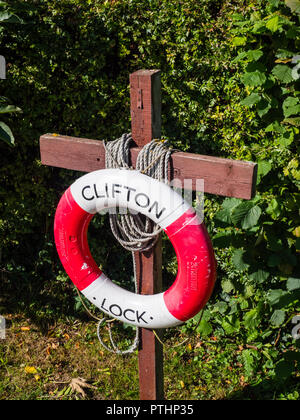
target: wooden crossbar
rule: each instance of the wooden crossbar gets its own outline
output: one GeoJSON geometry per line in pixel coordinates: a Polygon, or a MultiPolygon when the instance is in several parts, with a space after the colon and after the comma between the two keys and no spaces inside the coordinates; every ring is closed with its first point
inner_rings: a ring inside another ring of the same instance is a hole
{"type": "MultiPolygon", "coordinates": [[[[257,172],[257,164],[252,162],[248,162],[182,152],[176,152],[172,154],[170,170],[171,174],[171,179],[177,179],[183,183],[187,178],[192,180],[192,189],[196,191],[196,179],[204,179],[204,192],[229,197],[234,197],[244,199],[252,199],[255,193],[255,189],[257,172]]],[[[105,168],[105,151],[102,141],[89,139],[72,137],[53,134],[44,134],[40,139],[41,162],[45,165],[59,167],[78,171],[87,172],[105,168]]],[[[132,166],[135,167],[137,156],[141,148],[133,147],[131,150],[131,156],[132,166]]]]}

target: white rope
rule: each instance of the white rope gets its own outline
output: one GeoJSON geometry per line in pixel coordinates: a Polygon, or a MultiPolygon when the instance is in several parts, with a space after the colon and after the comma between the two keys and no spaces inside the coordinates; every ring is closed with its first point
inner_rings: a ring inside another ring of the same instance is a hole
{"type": "MultiPolygon", "coordinates": [[[[132,252],[134,272],[135,289],[135,293],[138,293],[136,270],[136,266],[134,252],[139,251],[139,252],[151,249],[156,243],[162,229],[150,219],[144,216],[128,214],[109,214],[110,225],[113,234],[120,244],[126,249],[132,252]]],[[[153,140],[144,146],[137,157],[136,170],[162,182],[168,183],[168,167],[172,149],[166,146],[167,141],[153,140]]],[[[106,168],[120,168],[132,169],[130,166],[130,144],[133,140],[130,134],[123,134],[121,138],[104,144],[106,153],[105,160],[106,168]]],[[[99,320],[97,331],[98,338],[103,347],[112,353],[121,354],[126,354],[134,352],[139,343],[139,334],[137,326],[134,342],[127,350],[120,350],[114,342],[112,335],[110,323],[108,323],[108,330],[112,348],[108,347],[103,341],[100,335],[100,329],[106,318],[99,320]]]]}

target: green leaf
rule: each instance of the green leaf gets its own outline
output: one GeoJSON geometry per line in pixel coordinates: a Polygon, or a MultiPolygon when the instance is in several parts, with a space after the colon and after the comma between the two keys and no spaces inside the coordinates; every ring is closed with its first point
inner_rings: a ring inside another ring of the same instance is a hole
{"type": "Polygon", "coordinates": [[[272,315],[270,320],[271,324],[275,326],[279,326],[282,325],[285,319],[285,312],[281,310],[275,310],[272,315]]]}
{"type": "Polygon", "coordinates": [[[261,179],[271,171],[272,165],[269,161],[264,160],[262,161],[258,161],[257,181],[257,183],[260,183],[261,179]]]}
{"type": "Polygon", "coordinates": [[[290,8],[292,12],[294,12],[300,14],[300,0],[285,0],[285,2],[286,6],[290,8]]]}
{"type": "Polygon", "coordinates": [[[235,316],[234,315],[230,315],[224,317],[221,325],[225,332],[225,333],[229,334],[233,334],[233,333],[238,331],[240,327],[240,323],[239,319],[235,316]]]}
{"type": "Polygon", "coordinates": [[[267,280],[269,276],[269,272],[266,271],[262,269],[258,269],[258,270],[254,272],[249,275],[249,278],[260,284],[267,280]]]}
{"type": "Polygon", "coordinates": [[[242,201],[241,199],[231,198],[227,198],[223,201],[222,206],[222,210],[219,211],[215,216],[216,220],[218,220],[225,223],[230,224],[232,223],[231,217],[231,213],[234,208],[239,205],[242,201]]]}
{"type": "Polygon", "coordinates": [[[257,49],[255,50],[250,50],[246,52],[248,59],[252,61],[257,61],[263,56],[263,52],[261,50],[257,49]]]}
{"type": "Polygon", "coordinates": [[[259,219],[262,212],[260,207],[257,205],[253,207],[252,207],[248,213],[245,216],[242,222],[242,228],[244,229],[248,229],[256,225],[259,219]]]}
{"type": "Polygon", "coordinates": [[[197,332],[201,334],[199,335],[206,337],[204,336],[209,336],[213,331],[212,325],[207,321],[204,319],[202,319],[198,327],[197,328],[197,332]]]}
{"type": "Polygon", "coordinates": [[[297,127],[300,127],[300,117],[297,117],[293,118],[287,118],[283,120],[283,123],[289,124],[297,127]]]}
{"type": "Polygon", "coordinates": [[[214,309],[216,309],[219,313],[223,314],[227,311],[228,307],[228,304],[226,302],[220,301],[218,302],[216,302],[215,306],[214,304],[214,309]]]}
{"type": "Polygon", "coordinates": [[[286,84],[291,82],[294,80],[292,76],[292,71],[290,67],[286,65],[281,64],[277,64],[272,70],[272,74],[278,79],[282,82],[286,84]]]}
{"type": "Polygon", "coordinates": [[[247,40],[247,38],[245,37],[234,37],[232,40],[232,45],[235,46],[241,46],[246,44],[247,40]]]}
{"type": "Polygon", "coordinates": [[[265,130],[267,132],[276,132],[282,134],[286,132],[286,128],[283,126],[276,120],[277,121],[275,121],[267,126],[265,130]]]}
{"type": "MultiPolygon", "coordinates": [[[[270,202],[267,209],[266,208],[266,213],[271,215],[272,218],[275,219],[280,216],[281,212],[280,207],[278,202],[275,198],[270,201],[270,202]]],[[[272,240],[270,244],[270,249],[271,249],[274,251],[278,251],[278,248],[275,249],[274,247],[272,248],[272,240]]],[[[279,242],[281,243],[280,239],[279,241],[279,242]]]]}
{"type": "Polygon", "coordinates": [[[258,306],[252,309],[247,312],[246,313],[243,318],[244,324],[247,329],[252,329],[257,328],[261,321],[260,310],[260,306],[258,306]]]}
{"type": "Polygon", "coordinates": [[[239,205],[233,209],[232,213],[231,218],[234,224],[236,224],[236,225],[240,223],[242,228],[244,229],[248,229],[256,225],[260,217],[261,213],[261,209],[258,205],[254,205],[253,202],[244,202],[239,205]]]}
{"type": "Polygon", "coordinates": [[[255,366],[253,355],[251,350],[247,349],[245,350],[243,350],[242,355],[243,364],[247,375],[250,376],[253,374],[255,366]]]}
{"type": "Polygon", "coordinates": [[[300,279],[298,278],[294,278],[290,277],[287,281],[287,288],[290,292],[291,291],[295,290],[300,289],[300,279]]]}
{"type": "Polygon", "coordinates": [[[233,284],[232,283],[229,279],[223,279],[221,283],[222,287],[222,290],[226,293],[228,294],[235,289],[233,284]]]}
{"type": "Polygon", "coordinates": [[[14,141],[15,141],[14,137],[10,129],[4,122],[0,122],[0,140],[1,140],[5,142],[11,146],[14,145],[14,141]]]}
{"type": "Polygon", "coordinates": [[[229,209],[222,209],[215,215],[215,219],[222,222],[229,224],[231,224],[231,213],[229,209]]]}
{"type": "Polygon", "coordinates": [[[248,97],[244,98],[240,103],[242,104],[240,105],[251,107],[256,104],[261,100],[261,96],[257,93],[251,93],[248,97]]]}
{"type": "Polygon", "coordinates": [[[276,15],[267,21],[266,26],[271,32],[276,32],[279,27],[279,17],[280,16],[276,15]]]}
{"type": "Polygon", "coordinates": [[[1,12],[0,13],[0,23],[24,23],[24,21],[14,14],[8,11],[3,11],[1,12]]]}
{"type": "Polygon", "coordinates": [[[237,270],[242,271],[246,270],[250,265],[245,261],[245,257],[246,251],[242,249],[236,249],[234,252],[232,259],[232,261],[237,270]]]}
{"type": "Polygon", "coordinates": [[[287,98],[286,98],[282,105],[283,109],[283,112],[285,117],[289,117],[293,115],[296,115],[300,113],[300,108],[299,99],[294,97],[289,97],[287,98]]]}
{"type": "Polygon", "coordinates": [[[280,304],[280,303],[289,293],[281,289],[271,289],[267,297],[267,299],[270,305],[272,306],[280,304]]]}
{"type": "Polygon", "coordinates": [[[241,203],[242,203],[242,201],[241,199],[233,198],[227,198],[223,201],[222,206],[222,208],[231,210],[235,207],[241,203]]]}
{"type": "Polygon", "coordinates": [[[262,99],[258,104],[257,108],[257,112],[260,117],[262,117],[267,114],[272,107],[271,103],[265,99],[262,99]]]}
{"type": "Polygon", "coordinates": [[[244,73],[241,77],[241,80],[243,84],[247,86],[252,87],[260,86],[265,83],[266,79],[266,74],[258,70],[254,70],[256,71],[244,73]]]}
{"type": "Polygon", "coordinates": [[[1,113],[5,113],[20,112],[21,110],[21,109],[13,105],[7,105],[5,106],[0,106],[0,115],[1,113]]]}
{"type": "Polygon", "coordinates": [[[294,138],[293,133],[287,133],[287,135],[284,135],[278,138],[278,142],[281,146],[286,147],[287,147],[292,143],[293,143],[294,138]]]}

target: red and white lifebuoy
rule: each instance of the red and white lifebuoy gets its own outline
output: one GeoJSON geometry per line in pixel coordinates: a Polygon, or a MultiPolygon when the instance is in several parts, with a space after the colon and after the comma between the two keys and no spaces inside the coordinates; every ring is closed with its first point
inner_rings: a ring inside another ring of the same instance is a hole
{"type": "Polygon", "coordinates": [[[212,293],[216,276],[216,264],[213,249],[205,227],[191,206],[177,193],[167,185],[134,170],[106,169],[89,173],[81,177],[66,190],[57,207],[54,226],[55,242],[60,259],[69,277],[86,298],[106,313],[124,322],[145,328],[166,328],[181,324],[197,314],[204,306],[212,293]],[[87,232],[90,221],[96,213],[104,209],[118,207],[144,214],[164,229],[174,247],[178,262],[178,273],[175,281],[169,289],[162,293],[151,295],[141,295],[130,292],[113,283],[99,268],[90,252],[87,239],[87,232]]]}

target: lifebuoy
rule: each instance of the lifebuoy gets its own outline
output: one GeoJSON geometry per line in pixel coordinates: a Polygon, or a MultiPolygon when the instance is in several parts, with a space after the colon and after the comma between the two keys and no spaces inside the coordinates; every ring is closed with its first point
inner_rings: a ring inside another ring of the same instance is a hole
{"type": "Polygon", "coordinates": [[[74,182],[64,193],[57,207],[54,225],[55,242],[60,259],[69,277],[86,298],[104,312],[124,322],[145,328],[166,328],[181,324],[197,314],[204,306],[212,293],[216,276],[216,264],[212,245],[205,227],[192,207],[177,193],[167,185],[134,170],[106,169],[92,172],[83,176],[74,182]],[[122,288],[115,284],[99,269],[90,252],[87,239],[87,232],[90,221],[96,213],[104,209],[118,207],[142,213],[150,218],[165,231],[174,247],[178,262],[178,272],[175,281],[169,289],[162,293],[151,295],[142,295],[133,293],[122,288]]]}

